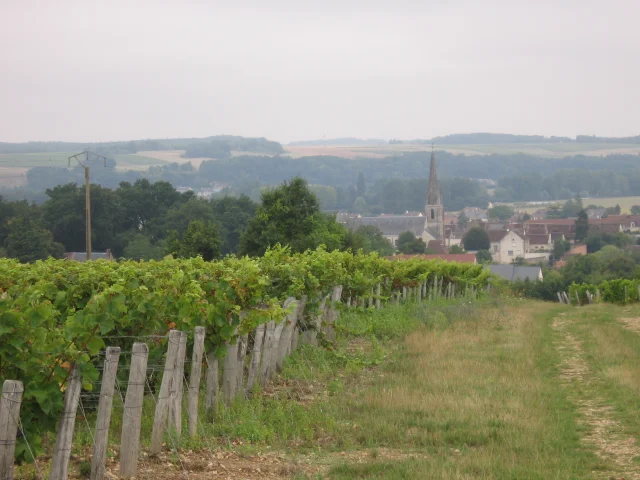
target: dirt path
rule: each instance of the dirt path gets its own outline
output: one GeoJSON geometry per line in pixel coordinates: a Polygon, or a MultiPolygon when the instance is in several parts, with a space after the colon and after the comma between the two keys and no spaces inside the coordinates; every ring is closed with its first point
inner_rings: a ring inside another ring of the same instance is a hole
{"type": "Polygon", "coordinates": [[[569,391],[569,397],[578,407],[582,418],[581,422],[587,427],[587,432],[583,438],[584,443],[594,448],[597,455],[614,467],[609,470],[594,472],[595,477],[610,480],[621,480],[640,479],[640,470],[634,458],[640,457],[640,447],[633,437],[623,434],[621,425],[613,419],[613,408],[590,387],[593,379],[593,374],[586,360],[582,344],[569,330],[570,322],[566,314],[562,313],[554,319],[553,328],[558,335],[556,347],[562,359],[561,380],[569,391]]]}

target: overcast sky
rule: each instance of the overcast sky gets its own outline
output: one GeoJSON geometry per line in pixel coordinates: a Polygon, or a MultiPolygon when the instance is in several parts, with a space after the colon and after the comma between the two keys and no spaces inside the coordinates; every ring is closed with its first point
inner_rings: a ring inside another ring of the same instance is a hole
{"type": "Polygon", "coordinates": [[[640,0],[466,0],[392,0],[266,0],[260,1],[120,0],[0,0],[0,141],[56,140],[101,141],[231,134],[266,137],[283,142],[328,137],[427,138],[451,133],[484,132],[555,135],[591,134],[617,136],[640,134],[640,0]]]}

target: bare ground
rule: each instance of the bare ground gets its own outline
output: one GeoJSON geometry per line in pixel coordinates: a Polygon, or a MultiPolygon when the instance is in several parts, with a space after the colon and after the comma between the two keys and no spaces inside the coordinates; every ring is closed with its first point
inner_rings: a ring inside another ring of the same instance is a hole
{"type": "Polygon", "coordinates": [[[640,447],[633,437],[621,433],[621,425],[613,419],[613,410],[611,406],[606,404],[605,400],[596,394],[589,391],[588,387],[592,373],[586,361],[581,342],[567,330],[569,322],[565,314],[561,314],[553,321],[553,328],[560,335],[556,347],[562,359],[561,380],[568,387],[577,384],[581,385],[580,396],[570,393],[570,398],[577,404],[582,418],[582,423],[589,429],[583,438],[584,443],[593,447],[597,455],[601,458],[608,461],[614,467],[609,471],[599,471],[593,473],[599,478],[610,480],[620,480],[640,479],[640,473],[633,459],[640,456],[640,447]]]}

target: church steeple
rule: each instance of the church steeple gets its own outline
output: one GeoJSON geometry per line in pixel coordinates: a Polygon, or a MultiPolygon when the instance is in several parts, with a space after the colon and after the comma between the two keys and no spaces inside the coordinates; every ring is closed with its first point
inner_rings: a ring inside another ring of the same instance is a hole
{"type": "Polygon", "coordinates": [[[430,171],[428,188],[427,201],[427,205],[442,205],[442,198],[440,192],[437,174],[435,154],[432,146],[432,150],[430,166],[430,171]]]}
{"type": "Polygon", "coordinates": [[[425,210],[426,222],[425,227],[426,233],[434,239],[439,240],[444,240],[444,208],[442,202],[442,197],[439,186],[437,175],[435,153],[432,145],[432,150],[430,166],[430,170],[428,188],[425,210]]]}

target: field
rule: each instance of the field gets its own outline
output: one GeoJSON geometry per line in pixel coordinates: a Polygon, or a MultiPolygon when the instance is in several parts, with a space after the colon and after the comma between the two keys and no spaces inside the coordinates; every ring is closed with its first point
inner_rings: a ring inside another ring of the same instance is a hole
{"type": "MultiPolygon", "coordinates": [[[[441,144],[435,145],[435,149],[463,155],[514,154],[522,153],[537,156],[553,158],[560,158],[571,155],[583,155],[604,156],[615,153],[626,154],[640,154],[640,145],[634,144],[575,143],[551,143],[547,144],[490,144],[468,145],[453,145],[441,144]]],[[[285,146],[290,155],[296,158],[303,156],[318,155],[335,155],[347,158],[370,157],[381,157],[419,151],[430,151],[431,147],[427,145],[405,144],[396,145],[354,146],[285,146]]]]}
{"type": "MultiPolygon", "coordinates": [[[[632,205],[640,205],[640,196],[631,196],[629,197],[617,197],[595,198],[583,198],[583,203],[586,207],[591,204],[601,206],[605,208],[614,207],[620,205],[622,214],[630,214],[632,205]]],[[[561,206],[565,201],[557,201],[543,204],[538,203],[534,204],[526,202],[500,203],[502,204],[509,205],[517,211],[530,213],[530,214],[538,210],[543,209],[555,204],[561,206]]]]}

